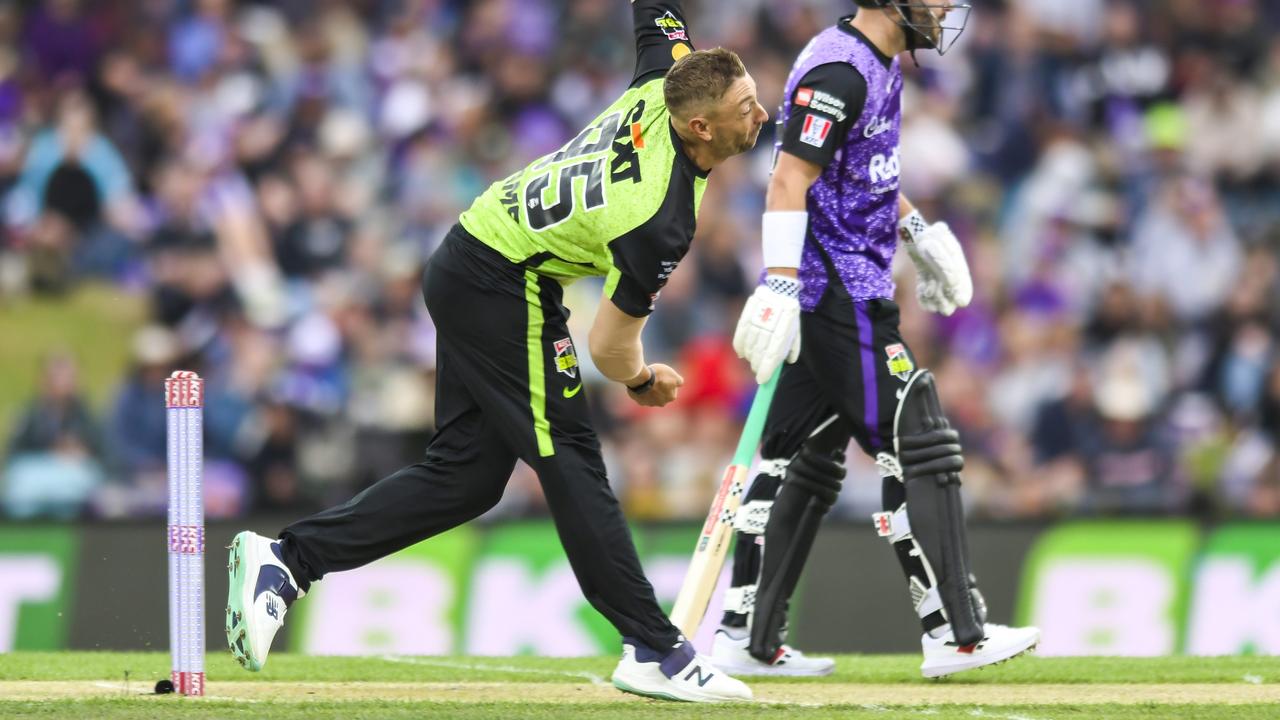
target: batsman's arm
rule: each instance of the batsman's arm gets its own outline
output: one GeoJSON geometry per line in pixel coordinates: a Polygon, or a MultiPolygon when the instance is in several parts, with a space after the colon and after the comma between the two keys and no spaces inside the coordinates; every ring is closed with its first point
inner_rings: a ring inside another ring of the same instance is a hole
{"type": "Polygon", "coordinates": [[[868,85],[861,73],[849,63],[831,62],[812,68],[799,80],[788,99],[790,110],[778,131],[780,147],[766,197],[766,210],[762,223],[762,235],[765,264],[769,274],[796,277],[808,228],[807,193],[815,181],[832,162],[865,109],[868,85]]]}
{"type": "Polygon", "coordinates": [[[800,255],[807,232],[808,220],[806,206],[808,191],[824,170],[820,165],[783,151],[779,155],[766,192],[766,210],[762,222],[762,235],[767,273],[797,278],[800,255]]]}

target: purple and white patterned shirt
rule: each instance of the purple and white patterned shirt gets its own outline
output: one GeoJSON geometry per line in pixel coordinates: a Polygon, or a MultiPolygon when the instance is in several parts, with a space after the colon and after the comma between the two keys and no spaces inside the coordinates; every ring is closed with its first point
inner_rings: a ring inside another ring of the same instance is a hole
{"type": "Polygon", "coordinates": [[[897,244],[900,161],[899,156],[902,78],[899,60],[883,57],[846,19],[817,35],[799,55],[787,81],[778,122],[787,131],[780,132],[776,148],[825,166],[823,172],[808,191],[809,228],[799,270],[802,310],[813,311],[826,289],[830,278],[823,255],[830,260],[837,276],[853,300],[894,297],[891,267],[897,244]],[[833,71],[864,80],[854,92],[840,90],[842,84],[822,83],[822,78],[833,76],[833,71]],[[856,113],[857,101],[862,100],[860,113],[856,113]]]}

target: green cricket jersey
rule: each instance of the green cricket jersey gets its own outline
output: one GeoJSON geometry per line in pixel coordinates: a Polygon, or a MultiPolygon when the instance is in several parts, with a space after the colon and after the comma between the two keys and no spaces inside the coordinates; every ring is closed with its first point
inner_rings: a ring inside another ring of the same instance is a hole
{"type": "Polygon", "coordinates": [[[691,50],[679,0],[637,0],[632,4],[637,47],[637,71],[631,88],[561,149],[489,187],[459,219],[465,230],[513,262],[524,265],[540,275],[566,282],[589,276],[606,276],[605,294],[623,311],[638,318],[647,315],[670,275],[689,248],[707,176],[684,153],[663,99],[663,78],[672,64],[691,50]]]}

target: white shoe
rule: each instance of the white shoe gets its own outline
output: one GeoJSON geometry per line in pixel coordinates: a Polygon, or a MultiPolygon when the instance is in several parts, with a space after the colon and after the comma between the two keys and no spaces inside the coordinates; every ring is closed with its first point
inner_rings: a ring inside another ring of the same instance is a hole
{"type": "Polygon", "coordinates": [[[246,530],[236,535],[232,542],[228,564],[229,588],[226,618],[226,637],[233,655],[242,666],[251,671],[262,670],[275,635],[282,626],[285,614],[293,602],[304,595],[280,556],[278,542],[246,530]]]}
{"type": "Polygon", "coordinates": [[[835,662],[832,658],[820,657],[809,657],[800,651],[784,644],[780,649],[777,658],[771,663],[762,662],[749,653],[749,635],[737,640],[723,629],[718,629],[715,634],[712,657],[713,662],[724,671],[741,676],[823,676],[830,675],[834,670],[835,662]]]}
{"type": "Polygon", "coordinates": [[[1011,627],[987,622],[984,626],[985,637],[973,645],[962,647],[955,644],[953,632],[949,631],[941,638],[933,638],[927,633],[922,636],[923,661],[921,671],[924,677],[934,678],[1000,663],[1035,649],[1040,637],[1040,630],[1035,627],[1011,627]]]}
{"type": "Polygon", "coordinates": [[[752,701],[752,692],[744,683],[731,677],[713,665],[706,657],[697,654],[690,643],[684,642],[663,657],[653,650],[629,638],[624,638],[622,658],[612,674],[612,682],[620,691],[653,698],[677,701],[706,702],[752,701]]]}

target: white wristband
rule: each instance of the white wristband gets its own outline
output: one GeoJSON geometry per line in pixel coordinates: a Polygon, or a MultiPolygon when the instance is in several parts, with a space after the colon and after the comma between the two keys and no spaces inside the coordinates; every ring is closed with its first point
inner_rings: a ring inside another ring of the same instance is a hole
{"type": "Polygon", "coordinates": [[[808,225],[808,213],[804,211],[772,211],[763,213],[762,222],[762,236],[763,264],[765,268],[799,268],[801,261],[808,225]]]}
{"type": "Polygon", "coordinates": [[[898,226],[900,239],[906,243],[912,243],[927,229],[928,225],[921,214],[918,210],[914,210],[899,221],[898,226]]]}

